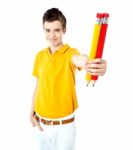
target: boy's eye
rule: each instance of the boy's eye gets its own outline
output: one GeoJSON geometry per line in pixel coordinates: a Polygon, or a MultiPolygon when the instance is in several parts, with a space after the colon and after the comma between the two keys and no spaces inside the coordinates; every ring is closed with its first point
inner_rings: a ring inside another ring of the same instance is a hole
{"type": "Polygon", "coordinates": [[[54,31],[59,32],[60,32],[60,29],[57,29],[54,31]]]}
{"type": "MultiPolygon", "coordinates": [[[[61,31],[60,27],[59,29],[55,29],[53,32],[60,32],[61,31]]],[[[48,33],[52,32],[50,29],[45,29],[45,32],[48,33]]]]}
{"type": "Polygon", "coordinates": [[[49,29],[45,29],[46,32],[50,32],[50,30],[49,29]]]}

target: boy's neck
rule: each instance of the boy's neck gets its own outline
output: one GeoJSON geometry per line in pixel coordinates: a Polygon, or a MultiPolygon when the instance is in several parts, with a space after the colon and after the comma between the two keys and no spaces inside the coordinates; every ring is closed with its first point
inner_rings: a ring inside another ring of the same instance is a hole
{"type": "Polygon", "coordinates": [[[62,48],[64,45],[62,42],[61,44],[55,47],[53,46],[54,47],[50,46],[50,50],[51,54],[55,53],[58,49],[62,48]]]}

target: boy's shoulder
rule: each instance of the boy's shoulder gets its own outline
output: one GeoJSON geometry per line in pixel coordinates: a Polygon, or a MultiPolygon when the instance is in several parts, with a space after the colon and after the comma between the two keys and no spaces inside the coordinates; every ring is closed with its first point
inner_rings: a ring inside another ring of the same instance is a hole
{"type": "Polygon", "coordinates": [[[73,47],[72,48],[69,44],[69,52],[73,53],[78,52],[79,54],[79,50],[77,48],[73,47]]]}
{"type": "Polygon", "coordinates": [[[79,54],[80,52],[77,48],[71,47],[69,48],[69,52],[73,54],[74,53],[75,54],[79,54]]]}
{"type": "Polygon", "coordinates": [[[37,56],[39,56],[43,55],[47,52],[48,48],[43,48],[45,49],[42,49],[37,52],[37,56]]]}

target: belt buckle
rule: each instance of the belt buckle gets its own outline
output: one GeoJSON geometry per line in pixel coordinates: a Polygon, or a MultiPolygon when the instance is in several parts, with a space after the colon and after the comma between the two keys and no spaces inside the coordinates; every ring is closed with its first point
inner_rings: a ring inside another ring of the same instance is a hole
{"type": "Polygon", "coordinates": [[[53,120],[49,120],[48,123],[49,125],[53,125],[53,120]]]}

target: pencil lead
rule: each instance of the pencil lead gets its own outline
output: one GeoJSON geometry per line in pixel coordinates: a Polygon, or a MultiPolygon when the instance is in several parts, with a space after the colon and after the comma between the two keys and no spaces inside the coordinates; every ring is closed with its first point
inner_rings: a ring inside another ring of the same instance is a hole
{"type": "Polygon", "coordinates": [[[86,85],[87,87],[89,85],[90,81],[88,81],[86,85]]]}

